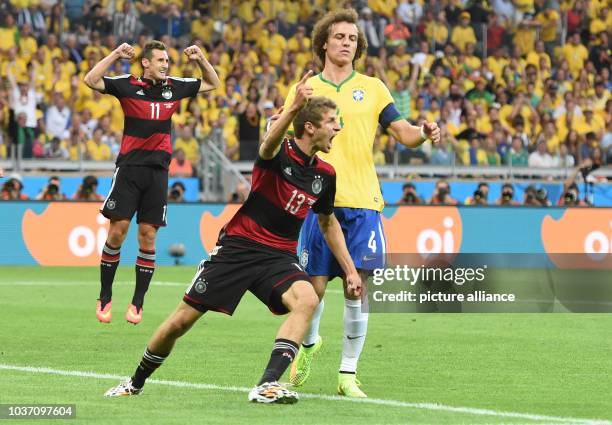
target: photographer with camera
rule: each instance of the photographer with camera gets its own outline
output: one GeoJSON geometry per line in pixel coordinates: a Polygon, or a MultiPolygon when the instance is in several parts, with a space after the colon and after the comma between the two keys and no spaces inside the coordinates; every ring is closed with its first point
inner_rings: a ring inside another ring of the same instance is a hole
{"type": "Polygon", "coordinates": [[[500,198],[496,200],[495,204],[498,205],[513,206],[520,205],[514,198],[514,190],[513,185],[509,183],[505,183],[502,187],[502,192],[500,198]]]}
{"type": "Polygon", "coordinates": [[[529,185],[525,191],[524,196],[523,205],[526,206],[547,207],[553,205],[548,198],[548,194],[547,190],[543,187],[536,189],[535,185],[529,185]]]}
{"type": "Polygon", "coordinates": [[[25,200],[29,199],[28,196],[22,193],[23,187],[22,179],[20,175],[16,173],[12,173],[7,181],[3,185],[0,191],[0,200],[25,200]]]}
{"type": "Polygon", "coordinates": [[[589,206],[587,199],[580,199],[580,194],[576,180],[579,172],[581,173],[584,180],[586,181],[588,174],[592,171],[597,168],[593,163],[591,159],[587,158],[575,168],[564,183],[564,187],[563,194],[560,198],[557,205],[560,206],[589,206]]]}
{"type": "Polygon", "coordinates": [[[450,187],[447,181],[443,179],[437,181],[437,183],[431,198],[428,204],[435,205],[459,205],[458,201],[450,196],[450,187]]]}
{"type": "Polygon", "coordinates": [[[184,194],[186,189],[183,183],[179,181],[175,181],[172,185],[169,192],[168,198],[168,202],[179,203],[185,202],[184,198],[184,194]]]}
{"type": "Polygon", "coordinates": [[[401,198],[398,203],[402,205],[417,205],[425,203],[423,199],[419,197],[416,191],[414,184],[409,182],[403,185],[402,190],[403,188],[403,193],[401,198]]]}
{"type": "Polygon", "coordinates": [[[66,196],[61,192],[60,187],[60,181],[59,177],[55,176],[51,176],[48,181],[47,185],[42,192],[37,195],[36,200],[55,201],[66,200],[66,196]]]}
{"type": "Polygon", "coordinates": [[[95,176],[91,175],[84,176],[84,178],[82,183],[77,191],[73,197],[73,200],[84,201],[98,201],[105,200],[103,196],[97,193],[98,180],[95,176]]]}
{"type": "Polygon", "coordinates": [[[466,205],[488,205],[488,201],[489,187],[488,183],[484,182],[479,183],[477,188],[472,197],[467,197],[464,203],[466,205]]]}

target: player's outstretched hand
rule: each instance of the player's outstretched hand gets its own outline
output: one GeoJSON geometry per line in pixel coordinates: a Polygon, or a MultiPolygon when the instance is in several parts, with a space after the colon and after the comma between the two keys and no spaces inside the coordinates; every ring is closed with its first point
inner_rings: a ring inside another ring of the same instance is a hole
{"type": "Polygon", "coordinates": [[[312,70],[309,70],[302,78],[298,83],[296,87],[296,91],[295,98],[293,102],[293,106],[299,110],[305,106],[307,102],[313,95],[313,88],[305,83],[312,76],[313,72],[312,70]]]}
{"type": "Polygon", "coordinates": [[[347,291],[349,295],[356,296],[361,296],[362,292],[362,283],[361,278],[358,273],[353,273],[346,276],[347,287],[347,291]]]}
{"type": "Polygon", "coordinates": [[[135,51],[133,47],[127,43],[123,43],[115,49],[121,59],[132,59],[135,55],[135,51]]]}
{"type": "Polygon", "coordinates": [[[427,122],[423,124],[423,129],[428,138],[429,139],[435,144],[439,143],[440,139],[440,129],[437,124],[436,122],[427,122]]]}
{"type": "Polygon", "coordinates": [[[279,119],[284,109],[284,108],[282,105],[277,112],[269,118],[266,128],[266,134],[270,129],[271,127],[274,123],[276,121],[279,119]]]}
{"type": "Polygon", "coordinates": [[[196,45],[193,45],[186,48],[185,48],[183,53],[187,56],[190,61],[194,61],[203,62],[205,59],[204,55],[200,48],[196,45]]]}

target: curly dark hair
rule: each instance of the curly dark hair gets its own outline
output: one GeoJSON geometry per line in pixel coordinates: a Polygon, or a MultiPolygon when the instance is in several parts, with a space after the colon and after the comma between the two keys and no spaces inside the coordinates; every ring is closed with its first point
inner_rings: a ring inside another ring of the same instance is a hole
{"type": "MultiPolygon", "coordinates": [[[[320,62],[324,67],[326,51],[323,47],[327,41],[330,35],[330,30],[333,24],[345,22],[357,25],[358,21],[358,15],[356,11],[352,9],[338,9],[327,13],[318,21],[314,27],[312,35],[312,43],[313,51],[320,62]]],[[[357,47],[354,58],[352,62],[354,67],[356,62],[367,50],[367,41],[361,29],[357,26],[358,32],[357,47]]]]}

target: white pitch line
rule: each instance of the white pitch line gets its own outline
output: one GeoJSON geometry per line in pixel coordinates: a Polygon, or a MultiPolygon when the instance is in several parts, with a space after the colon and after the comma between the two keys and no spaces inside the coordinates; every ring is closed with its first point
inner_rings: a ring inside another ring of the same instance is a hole
{"type": "MultiPolygon", "coordinates": [[[[98,282],[78,280],[79,281],[8,281],[4,282],[0,281],[0,287],[3,286],[91,286],[98,285],[98,282]]],[[[152,281],[150,286],[171,287],[180,287],[187,288],[190,283],[188,282],[162,281],[152,281]]],[[[327,289],[325,293],[338,294],[343,294],[343,291],[339,289],[327,289]]],[[[124,285],[125,284],[134,284],[134,281],[115,281],[114,284],[124,285]]]]}
{"type": "MultiPolygon", "coordinates": [[[[604,425],[612,425],[611,421],[605,420],[583,419],[551,416],[475,408],[450,406],[436,403],[415,403],[393,400],[371,398],[359,399],[328,395],[300,393],[300,398],[377,405],[456,413],[475,415],[522,419],[526,420],[552,422],[559,424],[604,425]]],[[[91,372],[63,370],[42,367],[20,366],[0,363],[0,369],[25,372],[57,375],[64,376],[71,376],[115,380],[123,380],[129,378],[124,376],[91,372]]],[[[210,390],[216,390],[232,392],[248,393],[251,388],[232,386],[223,386],[212,384],[150,379],[146,383],[177,387],[210,390]]]]}
{"type": "MultiPolygon", "coordinates": [[[[14,281],[0,282],[0,286],[94,286],[99,284],[98,282],[78,280],[80,281],[14,281]]],[[[176,287],[180,286],[185,287],[189,286],[189,282],[156,281],[152,281],[150,285],[157,286],[161,286],[176,287]]],[[[134,281],[115,281],[114,284],[124,285],[125,284],[134,284],[134,281]]]]}

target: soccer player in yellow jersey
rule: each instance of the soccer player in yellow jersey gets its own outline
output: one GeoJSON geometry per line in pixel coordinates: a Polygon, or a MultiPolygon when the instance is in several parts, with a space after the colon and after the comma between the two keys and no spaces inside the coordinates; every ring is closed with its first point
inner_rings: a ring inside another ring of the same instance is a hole
{"type": "MultiPolygon", "coordinates": [[[[345,233],[348,248],[364,283],[371,269],[382,267],[385,253],[385,241],[380,214],[384,204],[373,160],[373,145],[379,124],[401,143],[414,149],[428,139],[435,143],[439,141],[440,133],[436,123],[427,123],[420,127],[413,126],[401,117],[388,89],[381,80],[358,73],[354,69],[355,62],[367,51],[367,40],[357,25],[358,14],[352,9],[342,9],[330,12],[320,19],[314,27],[312,39],[313,51],[323,65],[323,72],[312,77],[306,83],[313,88],[314,95],[332,98],[338,107],[338,115],[342,129],[336,137],[333,151],[319,156],[334,166],[337,174],[337,188],[335,200],[335,213],[345,233]]],[[[356,378],[357,362],[363,348],[369,314],[363,310],[360,297],[350,296],[346,290],[346,279],[343,280],[345,290],[344,333],[342,355],[339,377],[338,393],[351,397],[367,397],[359,388],[356,378]]],[[[337,276],[344,277],[318,228],[316,215],[309,215],[301,229],[302,247],[300,259],[310,276],[319,298],[323,298],[327,282],[337,276]]],[[[320,349],[321,339],[318,334],[319,320],[324,306],[322,301],[317,310],[291,373],[290,381],[297,386],[302,385],[309,376],[313,356],[320,349]]],[[[292,104],[296,92],[293,86],[286,100],[285,109],[292,104]]]]}

